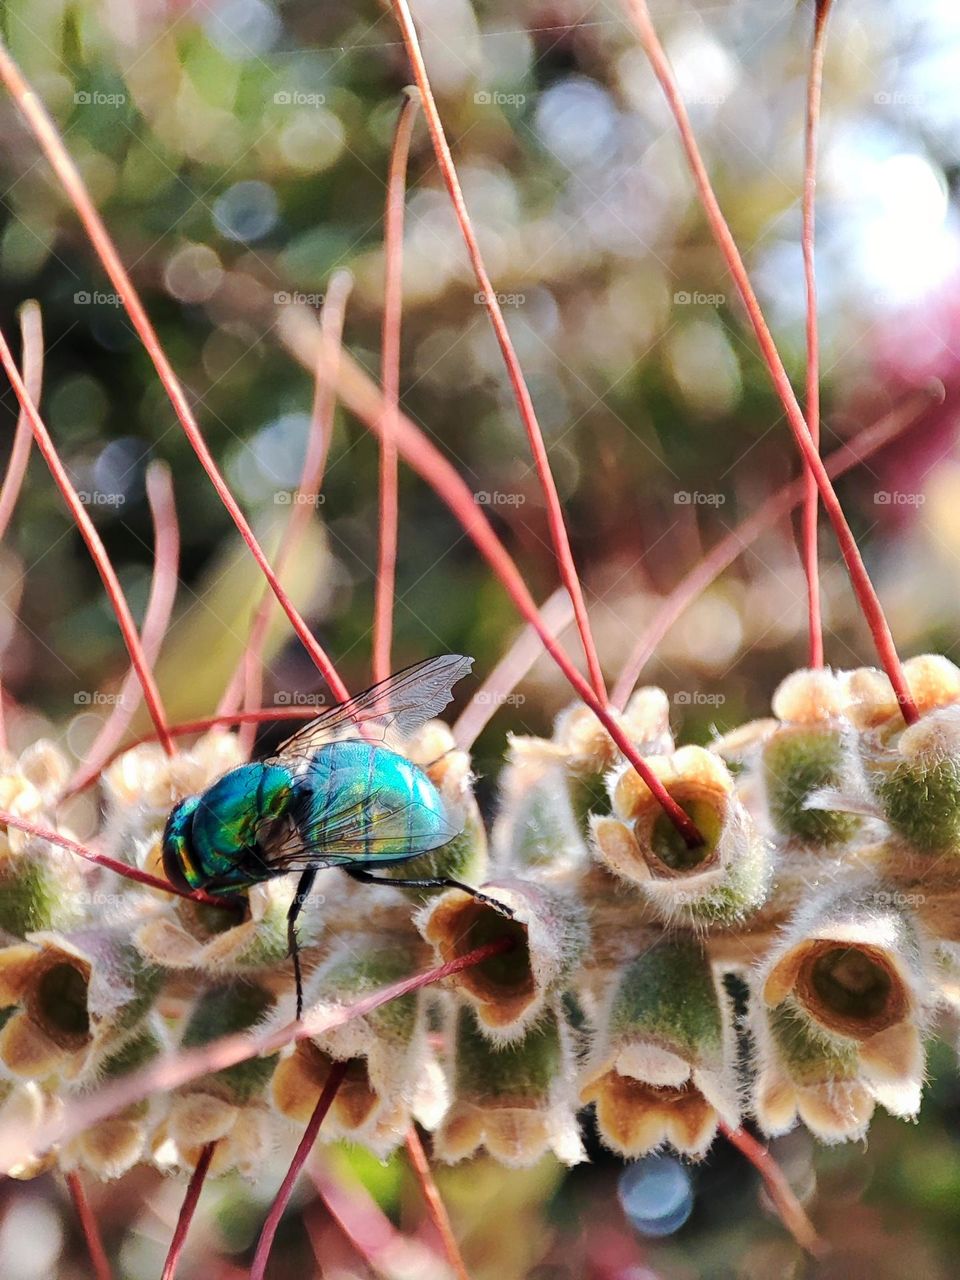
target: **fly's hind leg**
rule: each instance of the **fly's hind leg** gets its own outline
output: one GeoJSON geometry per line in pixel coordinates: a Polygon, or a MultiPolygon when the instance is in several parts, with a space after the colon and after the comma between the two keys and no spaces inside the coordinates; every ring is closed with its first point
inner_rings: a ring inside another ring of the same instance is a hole
{"type": "Polygon", "coordinates": [[[375,876],[361,867],[345,865],[342,869],[355,880],[363,883],[388,885],[405,888],[456,888],[468,894],[477,901],[488,905],[507,918],[514,919],[513,910],[496,899],[472,887],[452,878],[443,876],[415,878],[398,878],[375,876]]]}
{"type": "Polygon", "coordinates": [[[309,868],[302,873],[298,882],[296,892],[288,910],[287,923],[289,953],[293,961],[296,986],[297,1014],[297,1021],[301,1021],[303,1008],[303,998],[302,975],[296,926],[296,921],[311,890],[317,874],[317,868],[309,868]]]}

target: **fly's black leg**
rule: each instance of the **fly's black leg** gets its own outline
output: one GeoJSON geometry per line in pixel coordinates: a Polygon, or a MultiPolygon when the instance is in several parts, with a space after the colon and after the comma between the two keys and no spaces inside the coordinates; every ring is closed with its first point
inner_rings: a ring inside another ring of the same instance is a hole
{"type": "Polygon", "coordinates": [[[416,888],[456,888],[468,894],[476,900],[492,907],[502,915],[510,919],[514,919],[514,913],[508,906],[470,886],[449,877],[431,877],[408,879],[375,876],[362,868],[354,866],[343,866],[342,869],[355,880],[364,883],[390,885],[395,887],[416,888]]]}
{"type": "Polygon", "coordinates": [[[289,907],[287,920],[289,953],[293,961],[296,986],[297,1008],[297,1022],[302,1019],[303,999],[302,976],[296,927],[296,921],[311,890],[317,874],[317,868],[309,868],[301,874],[294,897],[289,907]]]}

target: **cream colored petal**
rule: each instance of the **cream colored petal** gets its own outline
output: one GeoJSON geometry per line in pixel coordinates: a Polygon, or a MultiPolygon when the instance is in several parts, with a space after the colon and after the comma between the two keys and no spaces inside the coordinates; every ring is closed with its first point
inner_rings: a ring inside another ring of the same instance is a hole
{"type": "Polygon", "coordinates": [[[882,1084],[902,1084],[922,1079],[925,1066],[925,1057],[921,1035],[917,1027],[910,1022],[904,1021],[879,1032],[860,1045],[860,1056],[865,1074],[870,1081],[882,1084]]]}
{"type": "Polygon", "coordinates": [[[169,1132],[181,1150],[220,1140],[233,1128],[239,1114],[239,1108],[207,1093],[197,1092],[174,1098],[168,1123],[169,1132]]]}
{"type": "Polygon", "coordinates": [[[625,1046],[617,1053],[615,1065],[619,1074],[662,1087],[680,1087],[690,1078],[691,1070],[690,1064],[678,1055],[649,1042],[635,1042],[625,1046]]]}

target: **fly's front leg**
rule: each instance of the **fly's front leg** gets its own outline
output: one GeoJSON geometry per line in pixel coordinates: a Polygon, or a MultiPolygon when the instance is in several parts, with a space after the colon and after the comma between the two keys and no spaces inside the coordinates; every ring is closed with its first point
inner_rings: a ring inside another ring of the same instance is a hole
{"type": "Polygon", "coordinates": [[[390,885],[396,887],[423,888],[456,888],[468,894],[475,900],[490,906],[506,918],[513,919],[515,914],[510,907],[494,898],[474,888],[452,878],[443,876],[408,879],[375,876],[362,868],[354,866],[344,866],[343,870],[354,879],[363,883],[390,885]]]}
{"type": "Polygon", "coordinates": [[[297,1021],[302,1020],[303,996],[302,977],[296,923],[297,919],[312,888],[317,874],[317,868],[309,868],[302,873],[298,882],[296,892],[288,910],[287,923],[289,953],[293,961],[296,986],[297,1012],[297,1021]]]}

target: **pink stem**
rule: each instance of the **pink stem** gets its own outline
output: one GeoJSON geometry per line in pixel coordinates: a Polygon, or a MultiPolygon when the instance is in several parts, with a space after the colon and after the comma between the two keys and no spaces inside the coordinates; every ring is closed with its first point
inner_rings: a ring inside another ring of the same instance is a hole
{"type": "Polygon", "coordinates": [[[445,1256],[458,1280],[470,1280],[446,1207],[442,1199],[416,1127],[412,1125],[407,1131],[406,1140],[407,1150],[431,1218],[441,1240],[445,1256]]]}
{"type": "MultiPolygon", "coordinates": [[[[475,692],[453,726],[453,735],[458,747],[468,751],[496,711],[505,704],[513,691],[543,652],[543,644],[534,628],[528,623],[522,629],[504,655],[485,679],[480,689],[475,692]]],[[[573,619],[572,605],[565,588],[559,586],[539,610],[545,625],[559,638],[573,619]]]]}
{"type": "Polygon", "coordinates": [[[250,1280],[263,1280],[267,1264],[277,1229],[291,1196],[297,1179],[314,1145],[324,1118],[332,1105],[350,1063],[344,1060],[332,1063],[330,1071],[320,1096],[279,1190],[269,1212],[258,1241],[250,1273],[250,1280]]]}
{"type": "MultiPolygon", "coordinates": [[[[815,260],[815,205],[818,138],[826,28],[831,0],[817,0],[813,40],[808,71],[805,125],[805,153],[802,210],[802,238],[806,299],[806,334],[807,356],[805,405],[807,425],[812,443],[819,451],[820,439],[819,344],[815,260]]],[[[819,501],[816,478],[810,468],[804,466],[805,488],[801,540],[808,595],[809,649],[810,667],[822,667],[824,660],[822,621],[818,560],[818,523],[819,501]]]]}
{"type": "Polygon", "coordinates": [[[761,1175],[770,1198],[781,1220],[800,1246],[815,1257],[823,1257],[827,1251],[825,1244],[821,1239],[775,1159],[770,1155],[769,1150],[742,1128],[735,1129],[721,1121],[720,1129],[724,1136],[745,1155],[761,1175]]]}
{"type": "MultiPolygon", "coordinates": [[[[307,448],[297,490],[278,550],[275,565],[276,573],[281,574],[295,552],[309,526],[316,498],[321,489],[332,435],[336,402],[335,387],[341,347],[346,306],[353,279],[347,272],[339,272],[331,279],[324,302],[321,323],[322,340],[315,375],[314,394],[307,448]]],[[[243,685],[246,709],[257,706],[262,700],[263,670],[263,654],[274,601],[272,594],[265,588],[259,603],[246,649],[231,687],[243,685]]],[[[245,755],[250,755],[255,735],[253,722],[246,722],[250,730],[241,732],[241,747],[245,755]]],[[[222,711],[233,708],[229,689],[221,704],[222,711]]]]}
{"type": "Polygon", "coordinates": [[[374,608],[372,654],[372,679],[376,684],[390,676],[398,531],[398,460],[393,427],[399,400],[400,354],[401,339],[404,211],[407,168],[412,134],[420,99],[415,90],[408,90],[400,110],[389,164],[384,233],[385,280],[382,326],[381,382],[384,400],[384,427],[380,450],[380,492],[378,553],[374,608]]]}
{"type": "Polygon", "coordinates": [[[182,1250],[194,1215],[216,1146],[216,1141],[205,1144],[189,1182],[180,1211],[175,1229],[161,1275],[161,1280],[173,1280],[182,1250]]]}
{"type": "Polygon", "coordinates": [[[391,0],[421,96],[434,149],[474,271],[482,298],[500,347],[528,439],[545,500],[552,542],[561,577],[572,601],[593,691],[598,702],[606,704],[606,689],[581,586],[571,549],[560,502],[536,412],[491,279],[487,271],[467,208],[429,80],[416,30],[407,0],[391,0]]]}
{"type": "Polygon", "coordinates": [[[101,577],[143,692],[144,698],[164,750],[172,756],[175,750],[167,728],[158,688],[149,664],[146,659],[132,614],[116,573],[103,544],[61,461],[55,446],[25,386],[4,336],[0,332],[0,359],[22,408],[30,423],[34,439],[81,533],[101,577]]]}
{"type": "Polygon", "coordinates": [[[156,369],[161,382],[189,441],[222,502],[289,619],[296,633],[338,700],[346,700],[349,695],[332,663],[285,592],[246,519],[222,476],[197,424],[181,384],[168,360],[136,290],[73,162],[40,99],[26,81],[4,45],[0,42],[0,75],[40,145],[73,204],[95,249],[156,369]]]}
{"type": "Polygon", "coordinates": [[[87,1198],[79,1173],[74,1170],[65,1175],[67,1186],[81,1225],[96,1280],[111,1280],[112,1273],[109,1261],[104,1247],[98,1223],[87,1198]]]}
{"type": "Polygon", "coordinates": [[[738,249],[717,200],[691,128],[683,99],[664,51],[649,16],[646,0],[625,0],[641,41],[676,121],[687,160],[711,229],[738,289],[756,335],[764,360],[807,468],[813,473],[823,504],[832,523],[857,599],[871,632],[882,665],[892,684],[904,719],[909,725],[917,721],[919,712],[906,683],[890,629],[856,543],[804,419],[803,414],[752,287],[738,249]]]}
{"type": "MultiPolygon", "coordinates": [[[[141,637],[145,658],[151,668],[155,666],[171,617],[177,589],[180,540],[170,469],[164,463],[152,462],[147,470],[146,487],[154,531],[154,561],[150,592],[141,637]]],[[[139,706],[139,678],[132,666],[123,682],[113,711],[100,730],[82,765],[76,772],[68,787],[70,794],[82,790],[99,775],[106,761],[119,746],[139,706]]]]}
{"type": "MultiPolygon", "coordinates": [[[[33,437],[30,421],[21,406],[19,410],[13,445],[0,491],[0,541],[4,537],[21,491],[26,474],[33,437]]],[[[35,301],[27,301],[20,310],[23,376],[30,398],[38,405],[42,392],[44,350],[41,309],[35,301]]],[[[0,750],[6,751],[8,747],[2,681],[0,681],[0,750]]]]}
{"type": "Polygon", "coordinates": [[[208,905],[236,910],[244,905],[238,900],[227,899],[208,894],[201,890],[184,891],[157,877],[134,866],[122,863],[104,854],[99,853],[51,829],[24,819],[0,809],[0,827],[7,826],[23,831],[40,840],[48,841],[72,852],[88,861],[104,867],[128,879],[158,890],[208,905]]]}
{"type": "MultiPolygon", "coordinates": [[[[806,477],[802,476],[766,498],[753,513],[721,539],[663,600],[655,616],[637,639],[614,687],[611,702],[619,710],[624,707],[643,669],[678,618],[759,535],[785,516],[802,501],[806,492],[806,477]]],[[[868,458],[912,426],[931,401],[931,395],[922,393],[912,397],[830,454],[825,461],[830,476],[836,478],[868,458]]]]}
{"type": "MultiPolygon", "coordinates": [[[[31,1134],[25,1134],[22,1126],[0,1129],[0,1173],[22,1160],[31,1146],[40,1152],[100,1123],[104,1119],[152,1095],[168,1093],[208,1073],[218,1071],[260,1055],[270,1055],[290,1043],[316,1036],[363,1016],[388,1003],[509,950],[513,940],[503,936],[453,960],[398,981],[365,996],[350,1005],[331,1009],[322,1009],[275,1030],[257,1030],[232,1033],[197,1048],[183,1049],[161,1058],[71,1103],[70,1107],[31,1134]]],[[[6,819],[0,812],[0,823],[6,819]]]]}

